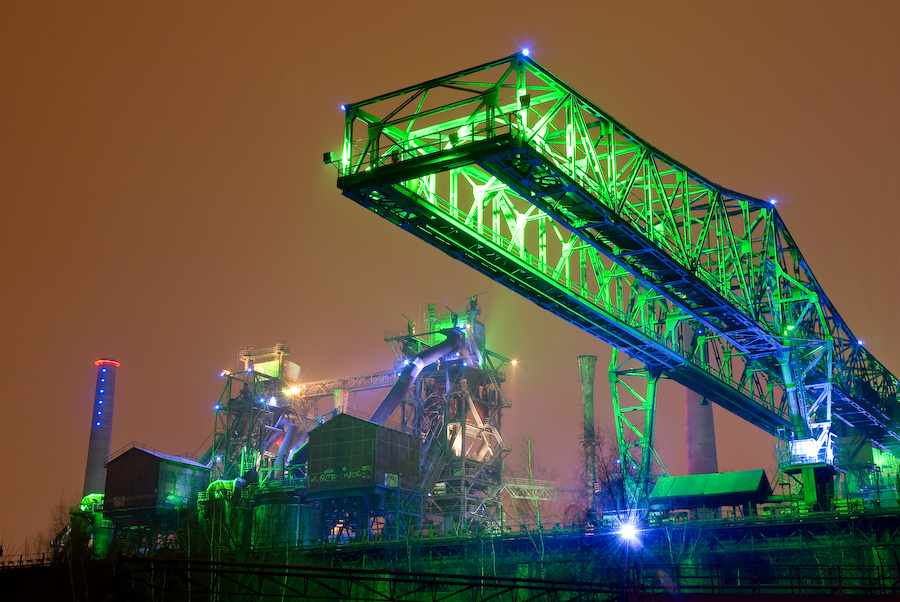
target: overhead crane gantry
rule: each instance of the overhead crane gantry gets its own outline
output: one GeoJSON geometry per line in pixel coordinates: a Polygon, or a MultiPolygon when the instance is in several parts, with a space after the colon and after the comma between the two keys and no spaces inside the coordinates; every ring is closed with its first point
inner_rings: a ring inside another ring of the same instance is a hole
{"type": "Polygon", "coordinates": [[[613,346],[610,373],[622,469],[636,484],[637,504],[645,500],[651,469],[656,383],[662,375],[685,385],[768,432],[788,440],[791,466],[831,466],[836,428],[863,436],[896,456],[900,450],[897,379],[854,336],[820,286],[772,202],[722,188],[648,144],[536,62],[520,52],[512,56],[343,107],[346,119],[342,153],[337,159],[327,152],[324,160],[338,164],[338,186],[350,199],[613,346]]]}

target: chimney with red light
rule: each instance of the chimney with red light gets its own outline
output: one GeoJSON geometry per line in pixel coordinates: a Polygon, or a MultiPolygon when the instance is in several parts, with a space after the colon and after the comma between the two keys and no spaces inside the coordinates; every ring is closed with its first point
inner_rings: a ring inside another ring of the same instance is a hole
{"type": "Polygon", "coordinates": [[[96,493],[104,493],[105,489],[106,471],[105,464],[111,452],[112,425],[116,371],[119,366],[119,362],[109,358],[101,358],[95,361],[97,368],[97,378],[91,416],[91,431],[84,484],[83,496],[96,493]]]}

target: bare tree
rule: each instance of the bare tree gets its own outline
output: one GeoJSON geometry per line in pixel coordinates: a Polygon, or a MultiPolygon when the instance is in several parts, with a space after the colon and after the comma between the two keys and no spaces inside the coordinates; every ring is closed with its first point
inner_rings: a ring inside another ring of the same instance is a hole
{"type": "Polygon", "coordinates": [[[544,537],[544,522],[552,502],[552,496],[547,495],[552,485],[552,472],[536,465],[533,451],[531,438],[526,433],[517,449],[518,466],[507,473],[519,482],[527,495],[514,497],[510,496],[509,504],[520,525],[520,529],[528,535],[534,546],[540,572],[540,577],[544,577],[544,563],[546,552],[544,537]]]}
{"type": "MultiPolygon", "coordinates": [[[[595,424],[594,431],[593,462],[596,473],[596,481],[591,484],[584,464],[579,463],[575,466],[574,475],[578,482],[584,484],[578,499],[591,520],[599,520],[602,513],[611,512],[620,512],[626,509],[626,499],[616,434],[607,426],[595,424]]],[[[580,442],[579,451],[582,451],[584,442],[580,442]]]]}

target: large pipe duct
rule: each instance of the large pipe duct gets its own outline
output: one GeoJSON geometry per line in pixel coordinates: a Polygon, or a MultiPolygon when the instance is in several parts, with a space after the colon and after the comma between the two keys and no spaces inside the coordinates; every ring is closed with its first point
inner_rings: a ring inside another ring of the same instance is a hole
{"type": "Polygon", "coordinates": [[[287,421],[285,432],[283,439],[276,456],[275,466],[279,468],[285,468],[285,461],[287,452],[292,449],[297,432],[297,425],[290,421],[287,421]]]}
{"type": "MultiPolygon", "coordinates": [[[[718,469],[712,404],[702,396],[689,388],[685,388],[685,403],[687,446],[687,467],[689,475],[718,473],[718,469]]],[[[696,343],[696,333],[690,325],[685,326],[685,347],[690,350],[696,343]]]]}
{"type": "Polygon", "coordinates": [[[385,397],[371,418],[371,422],[382,425],[389,419],[399,404],[408,394],[416,378],[423,369],[451,351],[461,351],[462,335],[458,330],[448,330],[443,332],[447,338],[442,342],[421,352],[409,361],[402,371],[398,380],[385,397]]]}
{"type": "Polygon", "coordinates": [[[115,360],[108,358],[101,358],[95,361],[97,372],[95,392],[91,415],[91,430],[82,498],[92,493],[105,493],[106,469],[105,465],[111,453],[111,443],[116,371],[120,364],[115,360]]]}
{"type": "Polygon", "coordinates": [[[580,371],[583,396],[583,418],[584,434],[583,443],[585,467],[585,480],[590,498],[590,511],[593,516],[598,516],[599,509],[598,504],[599,490],[596,465],[596,437],[594,419],[594,379],[597,357],[592,355],[584,355],[577,357],[580,371]]]}

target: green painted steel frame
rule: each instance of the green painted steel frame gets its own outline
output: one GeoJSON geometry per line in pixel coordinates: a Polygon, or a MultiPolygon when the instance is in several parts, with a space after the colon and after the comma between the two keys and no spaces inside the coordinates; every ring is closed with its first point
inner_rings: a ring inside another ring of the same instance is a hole
{"type": "Polygon", "coordinates": [[[267,437],[266,425],[273,426],[271,409],[259,398],[271,394],[272,389],[281,381],[263,373],[250,371],[250,372],[229,373],[218,402],[215,414],[212,453],[213,479],[232,479],[240,477],[252,468],[256,468],[267,437]],[[247,388],[245,396],[240,393],[245,384],[247,388]]]}
{"type": "Polygon", "coordinates": [[[337,184],[349,198],[630,355],[635,360],[691,388],[771,433],[788,428],[795,439],[818,441],[818,453],[830,449],[832,414],[885,448],[898,449],[900,428],[896,421],[898,380],[858,342],[823,292],[772,203],[721,188],[646,143],[533,60],[517,55],[346,106],[345,134],[337,184]],[[698,335],[686,346],[685,326],[698,335]]]}

